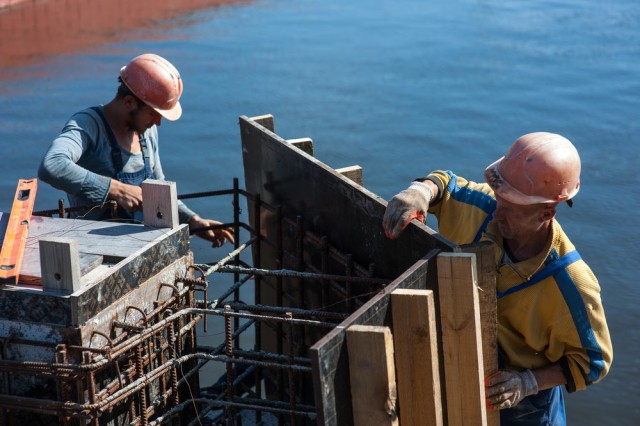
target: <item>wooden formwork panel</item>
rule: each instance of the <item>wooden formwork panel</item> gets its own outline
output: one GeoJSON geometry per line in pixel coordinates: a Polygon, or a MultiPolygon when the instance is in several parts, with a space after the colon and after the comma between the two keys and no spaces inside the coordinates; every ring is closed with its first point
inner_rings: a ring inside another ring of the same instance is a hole
{"type": "MultiPolygon", "coordinates": [[[[278,216],[273,212],[257,210],[250,199],[248,209],[251,224],[258,224],[260,233],[272,241],[280,241],[274,245],[263,244],[253,252],[255,266],[274,269],[301,266],[281,256],[284,251],[297,251],[295,232],[290,223],[297,221],[303,231],[322,236],[333,246],[350,255],[357,264],[370,266],[371,275],[378,278],[388,278],[391,282],[334,329],[317,340],[309,342],[313,371],[313,388],[317,413],[316,423],[326,425],[353,425],[349,377],[348,356],[346,348],[346,328],[352,325],[391,326],[390,293],[397,289],[430,289],[438,301],[437,268],[435,261],[428,261],[441,252],[471,252],[479,256],[478,266],[479,270],[478,284],[484,291],[482,295],[481,314],[489,319],[482,322],[482,349],[485,353],[484,370],[489,371],[495,363],[496,340],[495,309],[495,271],[491,269],[491,248],[482,244],[462,247],[452,244],[430,228],[416,221],[411,223],[397,240],[390,240],[384,235],[382,220],[386,206],[385,201],[312,156],[310,150],[303,151],[274,133],[274,117],[268,115],[254,118],[240,117],[246,189],[248,193],[257,194],[262,201],[280,208],[278,216]]],[[[296,306],[291,300],[278,300],[276,296],[276,284],[267,281],[255,302],[270,305],[296,306]]],[[[283,287],[285,294],[295,294],[297,287],[288,286],[286,279],[283,287]]],[[[339,267],[322,271],[334,274],[344,273],[339,267]]],[[[440,318],[439,303],[435,303],[436,318],[440,318]]],[[[442,385],[442,402],[446,404],[446,393],[442,385]]],[[[440,378],[444,377],[442,363],[440,362],[440,378]]],[[[497,425],[489,415],[488,425],[497,425]]],[[[443,354],[440,347],[438,355],[441,362],[443,354]]],[[[305,261],[315,257],[307,253],[305,261]]],[[[438,327],[439,340],[442,330],[438,327]]]]}
{"type": "Polygon", "coordinates": [[[391,304],[391,294],[398,289],[436,289],[435,274],[435,257],[440,251],[435,248],[409,268],[400,276],[353,314],[314,345],[310,348],[314,377],[314,387],[316,391],[316,404],[318,415],[317,424],[328,425],[353,425],[353,415],[351,403],[348,356],[346,345],[346,329],[353,325],[388,326],[392,325],[391,304]]]}
{"type": "MultiPolygon", "coordinates": [[[[452,245],[427,226],[414,221],[397,240],[390,240],[385,236],[382,224],[386,203],[383,199],[339,173],[332,168],[294,146],[259,123],[266,121],[273,127],[273,119],[256,121],[241,115],[240,121],[246,190],[252,194],[259,194],[263,202],[276,206],[281,206],[283,215],[290,218],[302,217],[304,231],[327,237],[330,243],[344,252],[352,254],[354,262],[363,265],[375,264],[374,276],[394,279],[433,248],[452,250],[452,245]]],[[[262,230],[268,235],[276,228],[272,217],[261,218],[262,230]]],[[[267,250],[259,261],[265,267],[270,267],[264,263],[278,256],[270,256],[267,250]]],[[[253,205],[249,203],[250,222],[254,224],[253,205]]]]}
{"type": "Polygon", "coordinates": [[[21,275],[28,275],[38,281],[41,275],[38,242],[40,237],[47,238],[61,236],[78,242],[81,263],[89,262],[81,278],[81,289],[71,294],[43,290],[41,286],[25,284],[0,286],[0,319],[20,321],[28,323],[46,323],[64,327],[81,325],[134,289],[142,282],[157,274],[176,259],[190,255],[188,227],[183,225],[175,229],[156,229],[139,225],[41,217],[34,216],[31,221],[29,239],[25,252],[21,275]]]}

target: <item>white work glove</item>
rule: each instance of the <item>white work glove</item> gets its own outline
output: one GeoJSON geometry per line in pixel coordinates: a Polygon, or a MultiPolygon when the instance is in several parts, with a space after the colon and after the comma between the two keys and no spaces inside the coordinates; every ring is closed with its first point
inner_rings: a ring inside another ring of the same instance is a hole
{"type": "Polygon", "coordinates": [[[487,378],[487,404],[489,409],[504,409],[514,407],[524,398],[538,393],[538,384],[536,378],[531,370],[524,370],[520,372],[513,370],[498,370],[487,378]]]}
{"type": "Polygon", "coordinates": [[[434,196],[432,190],[425,184],[418,182],[413,182],[410,186],[393,197],[389,202],[386,209],[383,220],[383,225],[387,238],[394,239],[398,237],[412,219],[417,218],[423,222],[426,216],[430,203],[434,196]]]}

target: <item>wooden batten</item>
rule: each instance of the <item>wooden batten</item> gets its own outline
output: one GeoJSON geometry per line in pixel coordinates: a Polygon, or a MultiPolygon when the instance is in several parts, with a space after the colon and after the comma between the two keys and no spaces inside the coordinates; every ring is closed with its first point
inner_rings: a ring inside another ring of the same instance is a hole
{"type": "Polygon", "coordinates": [[[307,138],[288,139],[287,142],[301,150],[311,156],[314,156],[314,149],[313,140],[307,137],[307,138]]]}
{"type": "MultiPolygon", "coordinates": [[[[300,217],[305,232],[328,236],[332,245],[349,254],[359,264],[369,264],[373,275],[393,279],[383,290],[367,301],[342,323],[316,342],[310,349],[318,424],[333,426],[356,424],[434,424],[495,426],[499,424],[499,412],[488,413],[485,405],[484,376],[496,366],[497,324],[496,320],[495,271],[491,247],[478,243],[466,246],[455,245],[424,224],[413,220],[396,241],[386,238],[381,226],[387,204],[383,200],[363,187],[362,170],[359,166],[334,169],[313,158],[312,151],[299,146],[298,139],[286,140],[273,133],[273,116],[240,117],[245,177],[247,192],[259,194],[261,201],[281,206],[277,217],[261,216],[258,223],[280,223],[282,217],[300,217]],[[430,290],[432,295],[393,293],[397,289],[430,290]],[[390,397],[396,390],[396,373],[398,401],[390,397]]],[[[281,254],[264,244],[255,263],[267,268],[280,268],[280,263],[272,261],[281,254]]],[[[263,290],[256,300],[267,301],[275,299],[273,294],[263,290]]],[[[296,237],[285,234],[285,244],[296,244],[296,237]]],[[[256,214],[249,208],[250,221],[256,224],[256,214]]],[[[313,290],[309,290],[309,296],[318,296],[313,290]]]]}
{"type": "MultiPolygon", "coordinates": [[[[496,286],[496,273],[493,244],[485,242],[477,244],[461,247],[462,252],[475,254],[476,262],[477,281],[480,310],[482,341],[482,348],[485,378],[498,369],[497,330],[497,309],[496,286]]],[[[500,426],[500,412],[497,410],[487,410],[487,426],[500,426]]]]}
{"type": "Polygon", "coordinates": [[[266,114],[264,115],[256,116],[251,118],[251,120],[266,128],[268,130],[272,132],[275,132],[274,122],[274,118],[272,114],[266,114]]]}
{"type": "Polygon", "coordinates": [[[175,182],[148,179],[141,183],[143,198],[143,209],[144,225],[156,228],[166,228],[175,229],[179,224],[177,201],[177,190],[175,182]]]}
{"type": "Polygon", "coordinates": [[[392,292],[391,299],[393,322],[393,333],[400,413],[400,418],[402,426],[443,426],[442,404],[440,386],[440,368],[438,360],[438,341],[437,337],[435,304],[433,290],[424,290],[397,289],[392,292]]]}
{"type": "Polygon", "coordinates": [[[351,180],[359,185],[364,186],[363,173],[362,167],[358,165],[354,165],[347,167],[336,169],[336,173],[337,172],[351,180]]]}
{"type": "Polygon", "coordinates": [[[50,290],[70,294],[80,289],[81,285],[81,278],[80,257],[77,240],[72,240],[64,238],[60,238],[48,237],[39,239],[40,258],[43,290],[50,290]]]}
{"type": "Polygon", "coordinates": [[[437,258],[440,313],[444,359],[445,382],[448,423],[454,425],[486,425],[487,419],[485,400],[482,343],[479,301],[476,276],[476,258],[474,253],[440,253],[437,258]]]}
{"type": "Polygon", "coordinates": [[[349,358],[349,374],[351,382],[351,391],[354,426],[385,425],[399,425],[396,404],[397,400],[396,381],[395,375],[393,338],[389,327],[381,326],[373,326],[353,325],[347,329],[346,333],[349,358]]]}

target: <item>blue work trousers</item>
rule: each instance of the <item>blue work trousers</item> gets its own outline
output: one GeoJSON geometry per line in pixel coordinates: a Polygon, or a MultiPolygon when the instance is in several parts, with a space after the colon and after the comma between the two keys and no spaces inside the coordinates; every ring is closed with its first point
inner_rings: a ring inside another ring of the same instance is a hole
{"type": "Polygon", "coordinates": [[[501,410],[500,415],[500,422],[501,426],[566,426],[566,420],[564,398],[561,385],[553,388],[541,391],[537,394],[524,398],[519,404],[514,407],[509,409],[501,410]]]}

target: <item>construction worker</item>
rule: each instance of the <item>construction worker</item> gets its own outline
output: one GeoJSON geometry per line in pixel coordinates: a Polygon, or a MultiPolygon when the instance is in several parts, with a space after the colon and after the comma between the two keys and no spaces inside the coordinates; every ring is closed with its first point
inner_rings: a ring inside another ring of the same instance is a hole
{"type": "Polygon", "coordinates": [[[562,202],[570,203],[579,190],[581,165],[578,152],[570,141],[557,134],[539,132],[525,135],[516,140],[504,156],[486,168],[484,175],[486,183],[468,181],[448,171],[434,171],[424,178],[415,180],[409,187],[392,198],[385,211],[383,226],[389,238],[396,239],[412,219],[428,212],[437,216],[439,233],[456,245],[488,240],[494,243],[497,275],[499,370],[486,377],[486,396],[488,409],[500,409],[501,425],[565,425],[566,421],[562,384],[568,392],[579,391],[600,380],[608,373],[612,360],[612,346],[601,300],[598,281],[555,219],[557,205],[562,202]]]}
{"type": "MultiPolygon", "coordinates": [[[[144,54],[134,58],[120,70],[119,83],[115,97],[107,105],[88,108],[73,115],[65,125],[60,135],[52,142],[41,163],[38,174],[40,179],[68,193],[71,207],[96,206],[83,212],[77,216],[87,219],[98,220],[112,217],[105,203],[110,200],[115,201],[119,218],[142,222],[142,194],[141,183],[146,179],[165,180],[158,151],[158,128],[163,118],[174,121],[180,118],[182,110],[179,100],[183,90],[182,78],[176,68],[164,58],[154,54],[144,54]]],[[[211,242],[214,247],[222,246],[227,241],[234,243],[232,228],[196,230],[222,224],[217,221],[202,218],[179,200],[178,209],[180,223],[188,223],[190,231],[211,242]]]]}

